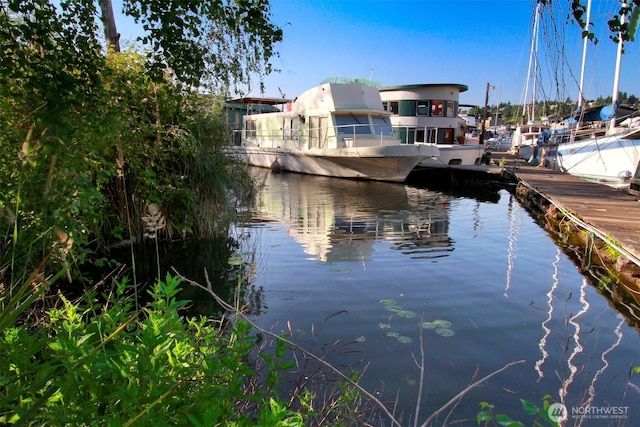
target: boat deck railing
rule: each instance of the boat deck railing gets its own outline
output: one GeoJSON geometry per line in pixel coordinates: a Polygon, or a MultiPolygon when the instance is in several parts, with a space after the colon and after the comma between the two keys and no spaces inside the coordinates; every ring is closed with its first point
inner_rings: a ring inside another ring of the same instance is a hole
{"type": "Polygon", "coordinates": [[[300,149],[317,148],[323,149],[330,148],[350,148],[375,145],[385,145],[391,142],[399,143],[394,133],[391,126],[372,124],[358,124],[354,125],[326,126],[322,127],[299,129],[251,130],[244,129],[234,132],[233,139],[234,145],[240,145],[242,141],[247,141],[262,147],[280,148],[284,147],[300,149]]]}

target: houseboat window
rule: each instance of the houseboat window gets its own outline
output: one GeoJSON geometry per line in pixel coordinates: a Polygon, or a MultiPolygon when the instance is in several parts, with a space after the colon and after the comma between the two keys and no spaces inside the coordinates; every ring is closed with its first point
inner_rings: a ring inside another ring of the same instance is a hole
{"type": "Polygon", "coordinates": [[[443,112],[443,107],[444,101],[435,100],[431,102],[431,116],[443,116],[444,110],[443,112]]]}
{"type": "Polygon", "coordinates": [[[398,101],[386,101],[384,107],[385,105],[385,110],[390,112],[394,114],[398,114],[399,112],[399,105],[398,101]]]}
{"type": "MultiPolygon", "coordinates": [[[[283,137],[286,139],[291,139],[293,135],[292,134],[292,130],[294,127],[294,121],[291,119],[284,119],[283,122],[283,137]]],[[[297,124],[297,120],[295,123],[297,124]]]]}
{"type": "Polygon", "coordinates": [[[374,134],[378,136],[380,135],[391,136],[393,135],[391,123],[389,118],[387,117],[376,116],[372,116],[372,120],[374,128],[374,134]]]}
{"type": "Polygon", "coordinates": [[[418,101],[417,108],[417,115],[420,116],[425,116],[429,115],[428,101],[418,101]]]}
{"type": "Polygon", "coordinates": [[[246,138],[251,139],[255,139],[256,137],[256,121],[254,120],[250,120],[246,122],[246,138]]]}
{"type": "Polygon", "coordinates": [[[425,141],[425,130],[423,129],[416,129],[415,138],[415,142],[422,143],[426,142],[425,141]]]}
{"type": "Polygon", "coordinates": [[[316,116],[311,116],[308,118],[309,126],[308,130],[309,134],[309,146],[315,148],[319,147],[320,133],[320,118],[316,116]]]}
{"type": "Polygon", "coordinates": [[[446,106],[446,117],[455,117],[455,102],[453,101],[447,101],[446,106]]]}
{"type": "Polygon", "coordinates": [[[417,101],[413,100],[402,100],[398,102],[398,114],[402,116],[415,116],[416,114],[417,105],[417,101]]]}
{"type": "Polygon", "coordinates": [[[309,126],[308,130],[309,136],[309,148],[327,148],[328,126],[328,122],[329,118],[325,116],[309,116],[308,119],[309,126]]]}
{"type": "Polygon", "coordinates": [[[337,127],[337,133],[340,135],[361,134],[359,135],[367,134],[371,134],[369,119],[367,115],[346,114],[348,115],[335,115],[335,123],[337,127]]]}

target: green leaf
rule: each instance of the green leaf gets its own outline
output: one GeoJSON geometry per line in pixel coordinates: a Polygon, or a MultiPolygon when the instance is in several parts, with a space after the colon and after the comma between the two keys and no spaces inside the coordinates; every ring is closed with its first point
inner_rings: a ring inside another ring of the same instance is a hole
{"type": "Polygon", "coordinates": [[[512,425],[513,421],[508,415],[504,414],[497,414],[495,417],[495,421],[500,425],[507,426],[512,425]]]}
{"type": "Polygon", "coordinates": [[[384,305],[397,305],[397,304],[396,300],[390,299],[384,299],[380,300],[380,303],[384,305]]]}
{"type": "Polygon", "coordinates": [[[456,334],[455,333],[453,330],[446,328],[436,328],[435,332],[439,335],[443,337],[450,337],[456,334]]]}
{"type": "Polygon", "coordinates": [[[431,323],[435,324],[438,327],[446,328],[450,328],[452,325],[451,321],[440,319],[437,320],[435,320],[431,323]]]}
{"type": "Polygon", "coordinates": [[[520,399],[522,403],[522,406],[525,412],[530,415],[534,415],[538,413],[538,409],[539,409],[535,404],[529,401],[522,399],[520,399]]]}
{"type": "Polygon", "coordinates": [[[231,266],[239,266],[243,264],[243,260],[242,257],[236,254],[237,255],[232,255],[228,260],[228,264],[231,266]]]}
{"type": "Polygon", "coordinates": [[[78,339],[76,345],[79,346],[85,343],[88,339],[94,335],[94,333],[90,333],[85,335],[84,335],[78,339]]]}
{"type": "Polygon", "coordinates": [[[288,370],[293,368],[296,366],[295,362],[291,361],[285,361],[287,362],[282,362],[278,364],[277,368],[280,370],[288,370]]]}
{"type": "Polygon", "coordinates": [[[387,336],[396,338],[400,336],[398,332],[387,332],[387,336]]]}
{"type": "Polygon", "coordinates": [[[400,342],[404,344],[407,344],[412,342],[412,338],[405,336],[398,336],[397,339],[400,342]]]}
{"type": "Polygon", "coordinates": [[[356,342],[362,343],[367,341],[366,340],[365,336],[360,336],[356,338],[356,342]]]}
{"type": "Polygon", "coordinates": [[[488,422],[492,420],[491,413],[488,411],[482,411],[477,414],[477,423],[480,424],[484,422],[488,422]]]}
{"type": "Polygon", "coordinates": [[[412,318],[416,316],[416,313],[412,311],[408,310],[400,310],[396,312],[397,315],[404,318],[412,318]]]}

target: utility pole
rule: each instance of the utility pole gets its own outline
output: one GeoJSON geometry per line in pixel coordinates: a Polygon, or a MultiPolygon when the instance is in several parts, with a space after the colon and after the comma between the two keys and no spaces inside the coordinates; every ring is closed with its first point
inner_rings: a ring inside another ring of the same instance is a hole
{"type": "Polygon", "coordinates": [[[479,141],[479,144],[484,144],[485,123],[486,121],[488,103],[489,93],[489,89],[495,89],[495,87],[493,86],[488,82],[486,86],[485,100],[483,112],[483,116],[481,124],[481,129],[479,141]]]}

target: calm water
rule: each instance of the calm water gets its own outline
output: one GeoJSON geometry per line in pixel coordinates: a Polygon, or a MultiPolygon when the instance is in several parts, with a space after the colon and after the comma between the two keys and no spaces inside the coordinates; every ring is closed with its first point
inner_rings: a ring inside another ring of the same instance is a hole
{"type": "Polygon", "coordinates": [[[420,372],[411,354],[420,359],[420,336],[422,332],[425,355],[425,387],[421,403],[421,421],[470,384],[514,361],[525,360],[492,378],[482,386],[465,395],[450,415],[445,411],[436,424],[474,425],[480,402],[486,401],[496,405],[496,413],[504,413],[531,426],[534,419],[523,412],[519,398],[539,404],[547,393],[571,410],[586,405],[593,411],[620,406],[628,418],[620,420],[571,415],[566,425],[640,425],[640,374],[630,377],[630,366],[640,365],[640,341],[638,331],[580,274],[574,264],[506,190],[476,198],[460,196],[399,184],[354,181],[292,174],[274,174],[260,169],[257,174],[264,184],[252,224],[235,230],[244,246],[239,250],[255,264],[251,285],[261,291],[260,312],[255,318],[263,327],[280,332],[292,328],[295,341],[340,364],[353,362],[353,353],[369,362],[361,384],[387,402],[397,398],[402,408],[411,412],[416,404],[420,372]],[[342,361],[340,352],[335,348],[348,349],[342,361]]]}

